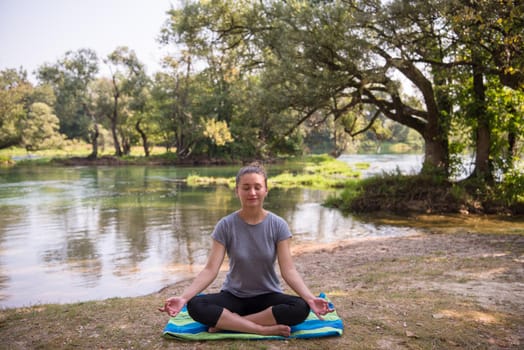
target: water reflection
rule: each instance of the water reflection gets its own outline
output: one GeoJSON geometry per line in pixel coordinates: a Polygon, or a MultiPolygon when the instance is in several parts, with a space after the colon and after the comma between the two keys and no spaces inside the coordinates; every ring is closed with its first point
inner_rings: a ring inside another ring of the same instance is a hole
{"type": "MultiPolygon", "coordinates": [[[[152,292],[197,272],[205,261],[211,243],[209,235],[218,219],[238,208],[238,203],[232,191],[225,187],[195,188],[187,187],[181,180],[194,171],[215,175],[233,176],[236,168],[116,167],[39,168],[0,169],[0,306],[11,307],[46,302],[70,302],[120,296],[134,296],[152,292]]],[[[265,206],[288,220],[297,240],[327,242],[354,237],[381,235],[404,235],[412,232],[407,228],[383,229],[340,215],[339,211],[323,208],[320,204],[328,193],[321,191],[294,189],[286,190],[272,189],[265,206]]]]}

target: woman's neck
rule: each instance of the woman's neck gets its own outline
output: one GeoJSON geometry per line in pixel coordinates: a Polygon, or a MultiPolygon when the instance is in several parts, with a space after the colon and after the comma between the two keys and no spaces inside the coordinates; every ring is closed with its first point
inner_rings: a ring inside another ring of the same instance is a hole
{"type": "Polygon", "coordinates": [[[256,208],[258,209],[249,209],[243,208],[238,211],[238,214],[242,220],[243,220],[247,223],[253,225],[257,224],[263,221],[267,215],[267,211],[264,209],[256,208]]]}

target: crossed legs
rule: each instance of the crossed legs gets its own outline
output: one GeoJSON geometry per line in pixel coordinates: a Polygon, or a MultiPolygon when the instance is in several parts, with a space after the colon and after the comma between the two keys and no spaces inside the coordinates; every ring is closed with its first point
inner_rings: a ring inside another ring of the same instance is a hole
{"type": "Polygon", "coordinates": [[[239,298],[228,292],[221,291],[220,293],[196,296],[188,302],[188,312],[193,319],[210,327],[210,333],[219,329],[266,335],[289,336],[291,331],[290,326],[297,324],[305,320],[309,312],[309,306],[299,297],[278,293],[271,293],[249,298],[239,298]]]}

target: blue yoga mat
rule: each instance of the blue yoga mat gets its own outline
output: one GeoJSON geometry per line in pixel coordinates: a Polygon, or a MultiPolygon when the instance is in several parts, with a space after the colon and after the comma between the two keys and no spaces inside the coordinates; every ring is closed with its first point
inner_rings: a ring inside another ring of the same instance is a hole
{"type": "MultiPolygon", "coordinates": [[[[164,329],[163,333],[164,337],[172,339],[189,340],[212,340],[235,339],[278,339],[301,338],[316,338],[342,335],[344,327],[342,319],[338,315],[336,310],[323,316],[324,320],[320,320],[312,311],[305,321],[297,325],[291,327],[291,336],[288,338],[280,336],[266,336],[254,334],[227,331],[223,331],[212,333],[207,332],[208,327],[200,323],[193,320],[189,315],[185,306],[176,317],[171,317],[164,329]]],[[[321,293],[319,296],[329,301],[325,294],[321,293]]],[[[330,302],[330,306],[334,309],[334,305],[330,302]]]]}

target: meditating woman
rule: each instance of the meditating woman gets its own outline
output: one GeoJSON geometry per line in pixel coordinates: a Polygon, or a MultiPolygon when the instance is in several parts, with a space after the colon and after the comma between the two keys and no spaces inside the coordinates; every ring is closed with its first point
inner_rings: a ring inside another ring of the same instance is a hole
{"type": "Polygon", "coordinates": [[[209,332],[227,330],[265,335],[290,336],[291,331],[290,327],[305,321],[311,309],[319,318],[331,311],[327,301],[312,294],[295,268],[290,251],[290,230],[284,219],[264,209],[263,204],[268,192],[266,171],[259,163],[253,163],[240,169],[236,177],[236,186],[235,191],[241,203],[241,209],[221,219],[217,224],[212,234],[213,241],[209,257],[204,269],[198,274],[192,283],[180,296],[167,299],[160,311],[165,311],[171,316],[177,315],[186,303],[189,315],[195,320],[209,327],[209,332]],[[198,295],[215,280],[227,252],[229,259],[229,271],[219,293],[198,295]],[[275,269],[275,262],[277,258],[282,277],[298,296],[283,294],[275,269]]]}

